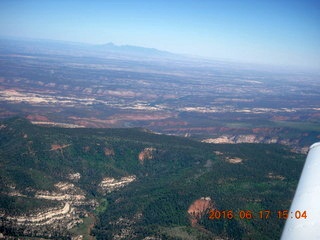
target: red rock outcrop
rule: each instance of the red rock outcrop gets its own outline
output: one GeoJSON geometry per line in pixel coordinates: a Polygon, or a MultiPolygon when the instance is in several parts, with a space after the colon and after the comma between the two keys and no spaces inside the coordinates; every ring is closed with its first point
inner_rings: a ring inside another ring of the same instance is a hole
{"type": "Polygon", "coordinates": [[[28,115],[26,118],[31,121],[49,121],[49,120],[46,116],[36,115],[28,115]]]}
{"type": "Polygon", "coordinates": [[[153,153],[156,149],[154,148],[145,148],[144,150],[140,152],[138,158],[141,164],[142,162],[142,165],[145,160],[150,160],[154,158],[153,153]]]}
{"type": "Polygon", "coordinates": [[[113,149],[109,148],[104,148],[104,152],[105,156],[114,156],[115,154],[113,149]]]}
{"type": "Polygon", "coordinates": [[[196,200],[190,205],[188,209],[188,213],[190,217],[190,221],[192,226],[194,227],[198,222],[208,211],[214,207],[213,201],[212,201],[210,197],[203,197],[201,198],[196,200]]]}
{"type": "Polygon", "coordinates": [[[62,149],[70,146],[72,144],[66,144],[62,145],[56,144],[52,144],[51,147],[50,151],[51,149],[51,151],[62,150],[62,149]]]}

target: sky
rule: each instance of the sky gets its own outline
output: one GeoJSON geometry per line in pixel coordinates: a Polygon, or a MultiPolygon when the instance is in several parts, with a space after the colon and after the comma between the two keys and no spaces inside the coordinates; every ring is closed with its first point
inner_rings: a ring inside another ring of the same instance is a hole
{"type": "Polygon", "coordinates": [[[132,45],[155,48],[171,52],[216,59],[235,60],[241,62],[270,64],[280,66],[292,66],[320,71],[320,0],[179,0],[164,0],[160,1],[152,0],[76,0],[0,0],[0,36],[58,40],[96,44],[104,44],[110,42],[119,45],[132,45]]]}

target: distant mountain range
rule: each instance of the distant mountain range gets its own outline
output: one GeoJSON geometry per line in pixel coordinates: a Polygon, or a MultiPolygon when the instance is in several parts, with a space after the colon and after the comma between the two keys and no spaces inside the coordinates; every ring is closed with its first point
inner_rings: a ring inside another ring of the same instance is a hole
{"type": "Polygon", "coordinates": [[[138,46],[126,45],[116,45],[110,42],[110,43],[105,44],[101,45],[95,45],[94,47],[97,49],[104,51],[111,52],[115,52],[123,54],[125,53],[128,54],[142,55],[155,56],[167,57],[172,56],[170,57],[177,56],[177,55],[166,51],[162,51],[154,48],[147,48],[138,46]]]}
{"type": "Polygon", "coordinates": [[[121,55],[123,57],[135,57],[158,58],[181,58],[182,56],[165,51],[163,51],[153,48],[149,48],[137,46],[125,45],[116,45],[110,42],[106,44],[97,45],[81,43],[61,41],[50,40],[28,39],[8,38],[2,37],[0,40],[0,52],[5,53],[19,53],[48,54],[75,55],[81,55],[108,56],[108,57],[113,56],[121,55]]]}

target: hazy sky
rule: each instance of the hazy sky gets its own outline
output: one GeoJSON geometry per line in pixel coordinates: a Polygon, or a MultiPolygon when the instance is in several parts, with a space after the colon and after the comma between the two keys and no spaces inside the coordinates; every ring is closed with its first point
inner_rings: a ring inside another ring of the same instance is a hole
{"type": "Polygon", "coordinates": [[[107,0],[103,1],[47,0],[0,0],[0,35],[21,37],[62,40],[100,44],[110,42],[117,44],[125,44],[156,48],[173,52],[216,58],[230,59],[256,63],[265,63],[279,65],[298,65],[320,70],[320,0],[233,0],[192,0],[165,0],[161,1],[151,0],[107,0]]]}

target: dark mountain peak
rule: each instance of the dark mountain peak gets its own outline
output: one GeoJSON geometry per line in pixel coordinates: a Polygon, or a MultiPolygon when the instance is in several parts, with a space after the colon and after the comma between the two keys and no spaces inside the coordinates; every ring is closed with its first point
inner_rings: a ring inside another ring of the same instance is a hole
{"type": "Polygon", "coordinates": [[[117,45],[113,44],[115,43],[109,42],[108,43],[101,45],[98,46],[107,47],[114,47],[117,45]]]}
{"type": "Polygon", "coordinates": [[[58,54],[78,56],[94,56],[98,57],[107,55],[110,56],[116,55],[117,57],[121,55],[121,56],[133,58],[136,57],[140,59],[143,58],[175,58],[179,57],[179,55],[164,51],[153,48],[129,45],[117,45],[111,42],[105,44],[95,45],[82,43],[70,42],[55,40],[31,39],[13,39],[0,37],[0,53],[13,53],[36,54],[58,54]]]}
{"type": "Polygon", "coordinates": [[[99,50],[116,53],[130,55],[142,56],[157,57],[171,57],[178,56],[174,54],[166,51],[159,50],[155,48],[144,47],[131,45],[117,45],[111,42],[108,43],[100,45],[95,45],[95,48],[98,48],[99,50]]]}

